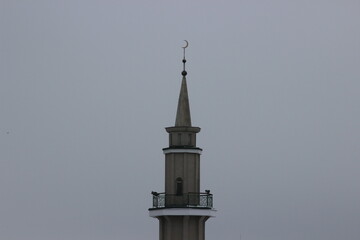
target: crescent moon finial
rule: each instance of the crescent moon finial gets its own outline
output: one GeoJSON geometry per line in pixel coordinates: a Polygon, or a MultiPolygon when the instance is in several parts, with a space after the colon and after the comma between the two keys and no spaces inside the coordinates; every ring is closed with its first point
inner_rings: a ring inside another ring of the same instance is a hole
{"type": "Polygon", "coordinates": [[[183,65],[183,69],[182,74],[184,77],[188,74],[187,73],[185,69],[185,65],[186,61],[185,56],[185,50],[188,46],[189,44],[187,40],[183,40],[187,43],[186,44],[183,48],[182,46],[183,50],[183,61],[182,59],[183,65]]]}
{"type": "Polygon", "coordinates": [[[187,40],[183,40],[187,43],[186,44],[184,47],[181,48],[185,48],[184,49],[188,47],[189,44],[187,40]]]}

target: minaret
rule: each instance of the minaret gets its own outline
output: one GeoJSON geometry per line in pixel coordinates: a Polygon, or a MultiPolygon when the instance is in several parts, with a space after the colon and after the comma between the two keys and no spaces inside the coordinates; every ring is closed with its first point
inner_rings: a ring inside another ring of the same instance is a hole
{"type": "Polygon", "coordinates": [[[186,78],[187,73],[185,69],[185,49],[188,45],[187,40],[184,49],[182,80],[179,98],[178,102],[175,126],[165,128],[169,135],[169,146],[163,149],[165,156],[165,193],[152,192],[153,196],[153,207],[149,209],[149,216],[159,219],[159,240],[205,240],[205,223],[208,218],[216,216],[213,207],[213,196],[208,189],[200,193],[200,156],[203,150],[197,147],[196,142],[196,134],[200,132],[200,128],[191,126],[191,120],[186,78]]]}

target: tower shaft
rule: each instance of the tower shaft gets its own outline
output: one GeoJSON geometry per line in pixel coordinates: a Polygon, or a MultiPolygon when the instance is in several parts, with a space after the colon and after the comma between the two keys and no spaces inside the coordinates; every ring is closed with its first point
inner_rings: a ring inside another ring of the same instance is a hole
{"type": "Polygon", "coordinates": [[[210,217],[204,216],[162,216],[158,218],[160,227],[159,228],[159,240],[167,240],[169,239],[174,240],[205,240],[205,222],[210,217]]]}

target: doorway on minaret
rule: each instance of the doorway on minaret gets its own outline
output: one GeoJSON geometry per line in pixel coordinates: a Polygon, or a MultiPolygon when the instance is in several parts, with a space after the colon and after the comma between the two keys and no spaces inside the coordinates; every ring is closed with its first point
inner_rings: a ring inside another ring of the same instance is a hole
{"type": "Polygon", "coordinates": [[[176,195],[179,196],[183,194],[183,182],[182,178],[178,177],[176,180],[176,195]]]}

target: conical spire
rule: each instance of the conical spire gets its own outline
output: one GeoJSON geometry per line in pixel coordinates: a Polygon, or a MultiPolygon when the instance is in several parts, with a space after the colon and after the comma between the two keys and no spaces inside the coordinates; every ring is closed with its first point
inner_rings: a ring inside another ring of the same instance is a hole
{"type": "Polygon", "coordinates": [[[191,122],[190,109],[188,95],[187,87],[186,78],[187,73],[185,69],[185,65],[186,61],[185,56],[185,50],[188,46],[188,41],[185,40],[187,46],[183,47],[183,54],[184,52],[182,63],[183,61],[183,66],[182,77],[183,75],[182,81],[178,104],[176,119],[175,126],[182,126],[191,127],[191,122]]]}
{"type": "Polygon", "coordinates": [[[182,81],[180,93],[178,103],[176,118],[175,126],[183,126],[190,127],[191,125],[191,119],[189,101],[187,87],[186,78],[187,77],[183,76],[182,81]]]}

